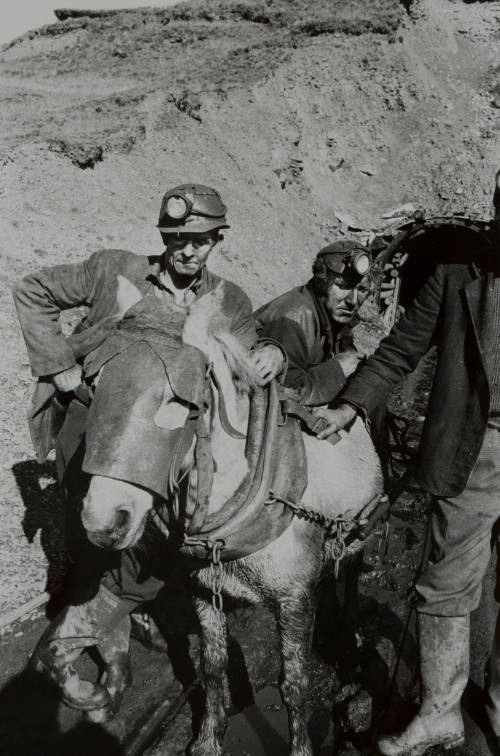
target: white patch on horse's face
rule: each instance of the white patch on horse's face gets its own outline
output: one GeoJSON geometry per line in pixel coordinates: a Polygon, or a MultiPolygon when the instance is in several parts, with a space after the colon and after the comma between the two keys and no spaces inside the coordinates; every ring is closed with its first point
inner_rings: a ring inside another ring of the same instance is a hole
{"type": "Polygon", "coordinates": [[[171,399],[166,402],[163,400],[153,419],[155,424],[155,425],[163,429],[170,430],[178,429],[183,427],[189,415],[190,410],[188,406],[180,401],[175,401],[171,399]]]}
{"type": "Polygon", "coordinates": [[[117,550],[126,548],[137,543],[142,534],[146,515],[153,505],[153,495],[148,491],[127,482],[103,476],[95,475],[91,480],[88,492],[84,499],[81,517],[83,525],[86,530],[90,541],[96,545],[117,550]]]}
{"type": "Polygon", "coordinates": [[[161,403],[153,419],[156,426],[169,430],[177,429],[183,427],[186,421],[190,411],[189,405],[176,397],[172,389],[168,376],[164,386],[163,395],[161,403]]]}

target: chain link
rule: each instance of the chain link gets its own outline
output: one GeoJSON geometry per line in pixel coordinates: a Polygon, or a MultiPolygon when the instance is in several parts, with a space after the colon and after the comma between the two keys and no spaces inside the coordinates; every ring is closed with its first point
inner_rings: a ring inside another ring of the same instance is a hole
{"type": "Polygon", "coordinates": [[[215,611],[220,612],[223,610],[223,598],[222,591],[224,574],[221,559],[221,553],[225,545],[224,539],[198,539],[185,536],[184,541],[184,545],[189,546],[201,546],[210,552],[209,578],[212,595],[212,605],[215,611]]]}
{"type": "Polygon", "coordinates": [[[220,560],[220,545],[213,544],[212,559],[210,566],[210,577],[212,593],[212,605],[215,611],[220,612],[223,610],[223,598],[222,594],[223,576],[223,571],[222,564],[220,560]]]}
{"type": "MultiPolygon", "coordinates": [[[[332,547],[332,552],[334,560],[334,567],[335,577],[338,578],[340,563],[346,553],[346,537],[351,530],[367,524],[369,518],[348,518],[343,515],[339,515],[334,518],[329,517],[320,511],[309,507],[307,508],[300,504],[276,495],[271,490],[265,504],[282,503],[293,511],[296,515],[321,526],[325,529],[325,540],[334,539],[332,547]]],[[[383,499],[382,495],[379,500],[383,499]]]]}

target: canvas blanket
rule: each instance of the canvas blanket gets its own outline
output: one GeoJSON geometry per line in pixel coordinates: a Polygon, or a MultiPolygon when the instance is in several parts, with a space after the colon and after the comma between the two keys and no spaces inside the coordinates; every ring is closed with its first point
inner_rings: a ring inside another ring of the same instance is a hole
{"type": "Polygon", "coordinates": [[[123,480],[150,489],[159,496],[167,498],[171,493],[169,486],[170,463],[182,440],[185,446],[178,456],[184,457],[194,436],[194,423],[190,435],[182,434],[183,426],[167,430],[154,422],[163,399],[167,376],[175,381],[181,374],[174,366],[182,360],[186,385],[178,389],[185,396],[189,394],[194,402],[202,404],[202,386],[195,386],[199,376],[204,377],[205,369],[204,357],[200,352],[198,360],[190,350],[186,356],[180,349],[170,351],[166,348],[160,351],[158,341],[153,344],[143,339],[138,339],[110,359],[104,367],[94,398],[88,412],[86,428],[86,450],[82,468],[86,472],[93,475],[97,474],[123,480]],[[193,384],[188,386],[188,377],[192,374],[193,384]]]}

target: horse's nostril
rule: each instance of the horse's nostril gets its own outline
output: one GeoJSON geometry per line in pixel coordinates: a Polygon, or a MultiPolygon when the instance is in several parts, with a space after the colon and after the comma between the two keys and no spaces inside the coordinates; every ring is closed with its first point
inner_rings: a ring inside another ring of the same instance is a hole
{"type": "Polygon", "coordinates": [[[130,519],[130,515],[129,511],[124,509],[119,509],[116,515],[115,529],[120,530],[125,529],[128,525],[130,519]]]}

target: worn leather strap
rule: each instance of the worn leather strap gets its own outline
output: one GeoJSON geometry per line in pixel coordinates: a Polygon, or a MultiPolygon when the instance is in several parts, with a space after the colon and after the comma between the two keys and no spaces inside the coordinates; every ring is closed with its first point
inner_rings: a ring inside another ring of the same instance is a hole
{"type": "Polygon", "coordinates": [[[200,532],[203,527],[207,516],[209,505],[209,500],[212,489],[214,473],[214,463],[208,429],[203,417],[199,417],[196,424],[196,432],[197,440],[195,450],[195,464],[197,472],[197,476],[196,497],[194,510],[187,529],[187,535],[194,535],[200,532]]]}
{"type": "MultiPolygon", "coordinates": [[[[307,408],[295,400],[283,394],[280,397],[282,410],[284,414],[291,415],[300,419],[310,432],[317,436],[327,425],[327,421],[321,417],[317,417],[307,408]]],[[[328,440],[333,445],[342,439],[338,433],[332,433],[328,440]]]]}

